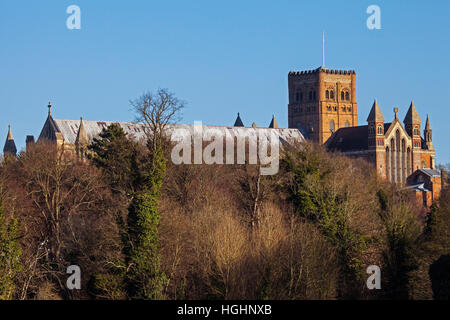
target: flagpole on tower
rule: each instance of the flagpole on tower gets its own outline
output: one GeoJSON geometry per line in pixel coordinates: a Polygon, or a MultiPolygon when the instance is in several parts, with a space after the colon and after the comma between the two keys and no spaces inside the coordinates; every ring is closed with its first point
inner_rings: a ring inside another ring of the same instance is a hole
{"type": "Polygon", "coordinates": [[[325,45],[324,32],[323,30],[322,41],[322,67],[325,68],[325,48],[324,50],[325,45]]]}

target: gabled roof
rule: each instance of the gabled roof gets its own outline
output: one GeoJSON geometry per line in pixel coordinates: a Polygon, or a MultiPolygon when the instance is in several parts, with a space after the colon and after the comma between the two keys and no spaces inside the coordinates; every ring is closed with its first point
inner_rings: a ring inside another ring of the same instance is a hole
{"type": "MultiPolygon", "coordinates": [[[[280,141],[296,141],[300,142],[305,140],[303,136],[298,129],[288,128],[283,128],[275,130],[270,128],[254,127],[208,126],[203,124],[203,130],[208,129],[217,129],[225,134],[225,130],[231,137],[248,136],[255,136],[262,135],[267,137],[273,132],[280,137],[280,141]]],[[[139,141],[146,138],[145,131],[145,125],[142,123],[122,122],[100,121],[87,121],[83,119],[82,123],[86,135],[89,141],[98,136],[103,129],[114,123],[121,127],[127,135],[137,141],[139,141]]],[[[79,130],[80,124],[80,120],[65,120],[53,119],[54,122],[66,143],[71,144],[75,144],[79,130]]],[[[168,124],[167,129],[169,134],[173,132],[176,129],[184,129],[188,132],[193,132],[194,125],[176,124],[168,124]]]]}
{"type": "Polygon", "coordinates": [[[439,171],[433,169],[427,168],[421,168],[423,169],[419,169],[417,170],[425,174],[430,177],[440,177],[441,175],[439,171]]]}
{"type": "Polygon", "coordinates": [[[412,100],[411,103],[407,113],[404,119],[404,124],[420,124],[421,122],[421,120],[413,102],[412,100]]]}
{"type": "Polygon", "coordinates": [[[403,190],[412,190],[422,192],[431,192],[430,190],[426,189],[424,183],[417,183],[419,184],[415,184],[404,187],[403,190]]]}
{"type": "Polygon", "coordinates": [[[368,125],[363,126],[349,127],[343,128],[339,128],[331,138],[329,143],[326,145],[329,150],[345,152],[352,151],[368,150],[368,125]]]}
{"type": "Polygon", "coordinates": [[[367,119],[367,122],[380,122],[384,123],[384,117],[379,107],[376,99],[375,99],[371,110],[367,119]]]}

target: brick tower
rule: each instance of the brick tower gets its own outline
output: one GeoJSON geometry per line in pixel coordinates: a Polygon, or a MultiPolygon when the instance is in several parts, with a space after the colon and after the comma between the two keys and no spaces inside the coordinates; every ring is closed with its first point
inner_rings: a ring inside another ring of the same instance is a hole
{"type": "Polygon", "coordinates": [[[326,142],[333,133],[340,128],[345,127],[358,126],[356,95],[356,76],[355,71],[332,70],[322,67],[314,70],[297,72],[290,72],[288,76],[289,103],[288,108],[288,121],[289,128],[297,128],[302,132],[304,136],[315,142],[322,144],[326,142]]]}

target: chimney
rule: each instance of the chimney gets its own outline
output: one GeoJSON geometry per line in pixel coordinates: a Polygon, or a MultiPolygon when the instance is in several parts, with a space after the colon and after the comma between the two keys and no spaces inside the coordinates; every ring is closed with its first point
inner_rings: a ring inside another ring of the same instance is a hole
{"type": "Polygon", "coordinates": [[[26,150],[28,153],[30,145],[33,145],[35,142],[34,136],[32,135],[27,135],[26,140],[26,150]]]}

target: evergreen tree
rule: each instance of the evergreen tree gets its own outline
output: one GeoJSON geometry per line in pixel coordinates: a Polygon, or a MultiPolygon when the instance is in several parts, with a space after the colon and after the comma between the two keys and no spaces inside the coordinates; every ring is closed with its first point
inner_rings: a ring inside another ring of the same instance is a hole
{"type": "Polygon", "coordinates": [[[163,298],[162,290],[166,281],[166,277],[160,266],[161,260],[160,248],[158,234],[158,227],[160,218],[158,207],[161,190],[162,181],[166,170],[166,160],[164,156],[162,147],[158,147],[155,153],[150,154],[150,162],[149,171],[144,178],[144,182],[142,190],[137,191],[130,206],[127,223],[129,242],[125,249],[126,263],[128,267],[127,278],[127,285],[128,297],[134,299],[150,299],[154,300],[163,298]]]}
{"type": "Polygon", "coordinates": [[[17,218],[7,218],[4,213],[2,204],[0,200],[0,300],[9,300],[13,299],[15,291],[15,279],[19,272],[21,272],[22,268],[20,260],[21,254],[21,249],[19,241],[19,226],[17,218]]]}

